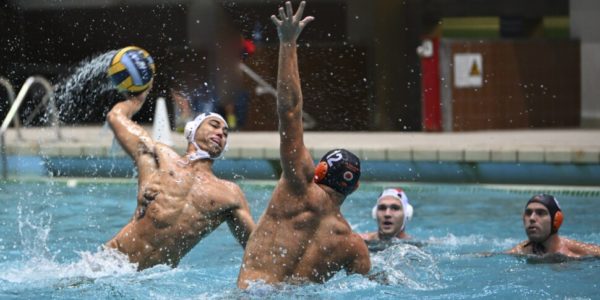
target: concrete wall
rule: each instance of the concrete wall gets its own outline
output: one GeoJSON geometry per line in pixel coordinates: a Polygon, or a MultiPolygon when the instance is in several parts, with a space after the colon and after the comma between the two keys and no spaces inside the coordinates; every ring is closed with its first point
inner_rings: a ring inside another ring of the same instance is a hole
{"type": "Polygon", "coordinates": [[[600,76],[600,29],[600,1],[594,0],[570,0],[570,23],[571,37],[581,40],[581,94],[582,100],[581,105],[582,126],[600,128],[600,90],[598,87],[598,79],[600,76]]]}

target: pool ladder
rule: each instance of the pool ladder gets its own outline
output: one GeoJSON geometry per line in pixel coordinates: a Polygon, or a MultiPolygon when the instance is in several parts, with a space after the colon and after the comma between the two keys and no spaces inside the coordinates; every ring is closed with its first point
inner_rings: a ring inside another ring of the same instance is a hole
{"type": "Polygon", "coordinates": [[[31,88],[33,84],[38,83],[44,88],[46,92],[41,102],[31,114],[29,120],[38,112],[41,105],[48,105],[50,109],[50,122],[55,131],[58,140],[62,140],[62,136],[59,125],[58,112],[53,95],[54,94],[53,89],[49,81],[43,77],[39,76],[32,76],[27,79],[21,88],[15,99],[14,88],[8,79],[0,76],[0,84],[6,89],[9,98],[10,108],[0,127],[0,148],[2,163],[2,175],[3,179],[8,179],[8,162],[6,148],[5,134],[12,120],[19,140],[23,140],[22,134],[20,129],[21,125],[20,119],[17,113],[25,97],[31,88]]]}

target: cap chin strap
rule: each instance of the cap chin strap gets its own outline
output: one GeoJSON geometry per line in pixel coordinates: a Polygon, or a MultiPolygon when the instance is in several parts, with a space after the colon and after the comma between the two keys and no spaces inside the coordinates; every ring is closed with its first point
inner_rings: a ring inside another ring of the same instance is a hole
{"type": "Polygon", "coordinates": [[[210,155],[207,151],[202,150],[195,141],[191,141],[192,145],[196,148],[196,151],[188,156],[188,157],[190,161],[194,161],[203,159],[207,159],[216,160],[222,158],[227,151],[228,149],[228,144],[226,144],[224,148],[218,156],[213,158],[210,155]]]}
{"type": "Polygon", "coordinates": [[[188,156],[188,157],[190,161],[194,161],[204,159],[210,159],[214,160],[207,151],[202,150],[197,144],[194,140],[192,143],[196,149],[196,152],[195,152],[188,156]]]}
{"type": "Polygon", "coordinates": [[[405,228],[407,223],[412,219],[413,212],[413,208],[411,204],[410,204],[406,201],[402,201],[405,206],[403,207],[404,211],[404,221],[402,226],[401,231],[404,231],[405,228]]]}

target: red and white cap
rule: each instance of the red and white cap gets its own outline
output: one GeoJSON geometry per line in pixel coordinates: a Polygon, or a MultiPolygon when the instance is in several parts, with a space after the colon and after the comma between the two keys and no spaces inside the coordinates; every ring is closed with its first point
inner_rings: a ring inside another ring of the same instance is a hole
{"type": "Polygon", "coordinates": [[[413,207],[409,202],[408,198],[405,193],[401,188],[390,188],[384,190],[379,196],[375,205],[372,210],[372,217],[377,220],[377,209],[380,202],[384,197],[392,197],[400,201],[402,205],[402,207],[404,214],[404,221],[401,230],[403,230],[408,222],[412,219],[413,213],[413,207]]]}

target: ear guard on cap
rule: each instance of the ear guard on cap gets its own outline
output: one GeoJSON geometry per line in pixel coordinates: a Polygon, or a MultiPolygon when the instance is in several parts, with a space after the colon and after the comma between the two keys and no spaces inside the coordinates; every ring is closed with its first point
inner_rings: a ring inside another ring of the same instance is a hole
{"type": "Polygon", "coordinates": [[[315,168],[315,172],[314,181],[317,183],[319,183],[323,181],[323,180],[327,175],[328,167],[326,162],[324,161],[320,161],[315,168]]]}
{"type": "Polygon", "coordinates": [[[526,207],[532,202],[536,202],[541,204],[545,206],[548,210],[551,217],[552,223],[551,234],[557,233],[559,229],[562,224],[564,218],[558,199],[552,195],[546,194],[539,194],[534,196],[527,202],[526,207]]]}
{"type": "Polygon", "coordinates": [[[561,225],[562,225],[563,219],[564,218],[562,213],[561,211],[557,211],[554,216],[554,218],[552,226],[552,230],[553,232],[557,232],[561,225]]]}
{"type": "Polygon", "coordinates": [[[407,204],[407,205],[404,212],[405,212],[406,217],[408,221],[412,220],[413,212],[413,208],[411,204],[407,204]]]}
{"type": "MultiPolygon", "coordinates": [[[[315,168],[315,172],[314,181],[315,183],[324,184],[330,186],[330,185],[327,181],[328,174],[329,168],[327,162],[323,161],[320,161],[315,168]]],[[[331,186],[333,188],[344,194],[349,194],[358,189],[360,185],[360,181],[357,181],[350,192],[346,193],[341,191],[335,186],[331,186]]],[[[350,181],[353,179],[354,174],[350,171],[346,171],[343,175],[345,180],[350,181]]],[[[346,182],[342,182],[338,184],[344,187],[348,187],[346,182]]]]}
{"type": "Polygon", "coordinates": [[[348,151],[343,149],[334,149],[325,154],[315,168],[314,182],[320,184],[326,185],[347,196],[353,192],[359,187],[360,169],[360,160],[355,155],[348,151]]]}

